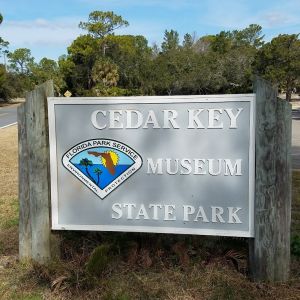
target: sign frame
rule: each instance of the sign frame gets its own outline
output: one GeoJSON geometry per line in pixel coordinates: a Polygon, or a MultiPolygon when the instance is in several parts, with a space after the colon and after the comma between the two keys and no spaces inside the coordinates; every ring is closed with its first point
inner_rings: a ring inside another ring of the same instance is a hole
{"type": "Polygon", "coordinates": [[[51,221],[53,230],[73,230],[96,231],[138,232],[164,233],[175,234],[186,234],[241,237],[254,237],[254,214],[255,192],[255,134],[256,112],[256,94],[229,94],[227,95],[204,95],[182,96],[147,96],[125,97],[78,97],[74,98],[48,97],[48,113],[49,135],[50,157],[51,198],[51,221]],[[207,103],[217,103],[232,102],[250,102],[249,147],[249,231],[209,229],[166,227],[142,226],[99,225],[83,225],[59,224],[58,219],[58,191],[57,182],[58,178],[57,173],[57,165],[60,160],[56,154],[56,138],[55,105],[68,105],[77,104],[77,105],[114,104],[148,104],[207,103]]]}

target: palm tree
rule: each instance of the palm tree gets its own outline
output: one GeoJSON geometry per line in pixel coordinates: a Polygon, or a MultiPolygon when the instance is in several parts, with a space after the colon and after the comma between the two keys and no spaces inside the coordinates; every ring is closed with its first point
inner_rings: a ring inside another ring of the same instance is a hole
{"type": "Polygon", "coordinates": [[[97,174],[97,185],[99,185],[100,177],[100,176],[102,173],[101,169],[97,168],[95,168],[94,171],[95,174],[97,174]]]}
{"type": "Polygon", "coordinates": [[[87,175],[88,175],[91,180],[95,183],[96,183],[92,176],[90,174],[88,170],[88,167],[93,165],[93,162],[87,158],[83,158],[85,159],[81,159],[80,164],[81,165],[85,167],[87,175]]]}

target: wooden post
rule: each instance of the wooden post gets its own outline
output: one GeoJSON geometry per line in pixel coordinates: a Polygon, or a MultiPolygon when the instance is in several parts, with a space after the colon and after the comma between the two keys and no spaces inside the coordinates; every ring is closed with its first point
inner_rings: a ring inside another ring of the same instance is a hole
{"type": "Polygon", "coordinates": [[[258,281],[285,281],[289,278],[290,262],[290,242],[291,198],[291,163],[290,159],[291,141],[291,105],[284,100],[277,99],[277,90],[267,82],[258,78],[255,82],[256,104],[256,176],[255,199],[255,237],[249,241],[249,262],[250,274],[253,280],[258,281]]]}
{"type": "Polygon", "coordinates": [[[54,95],[53,81],[49,81],[37,87],[34,91],[27,94],[26,103],[19,110],[19,148],[22,153],[20,155],[20,172],[19,176],[20,180],[20,258],[28,257],[40,263],[45,263],[54,255],[51,243],[55,243],[51,235],[50,218],[50,185],[49,162],[48,120],[47,107],[47,97],[54,95]],[[26,187],[28,185],[28,192],[26,187]]]}
{"type": "Polygon", "coordinates": [[[28,163],[28,150],[26,128],[26,108],[25,103],[18,107],[18,137],[19,171],[19,201],[20,205],[19,214],[19,255],[20,259],[26,259],[31,257],[31,235],[30,212],[29,192],[28,163]]]}

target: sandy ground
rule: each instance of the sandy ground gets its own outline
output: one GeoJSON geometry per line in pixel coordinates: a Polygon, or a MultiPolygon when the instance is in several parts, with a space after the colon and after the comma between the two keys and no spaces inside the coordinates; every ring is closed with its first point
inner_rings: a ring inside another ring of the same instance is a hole
{"type": "Polygon", "coordinates": [[[17,126],[15,125],[4,129],[0,129],[0,159],[1,163],[0,172],[0,219],[3,213],[7,214],[6,213],[1,206],[7,201],[11,201],[13,199],[17,200],[18,196],[18,158],[17,143],[18,145],[17,136],[17,126]]]}

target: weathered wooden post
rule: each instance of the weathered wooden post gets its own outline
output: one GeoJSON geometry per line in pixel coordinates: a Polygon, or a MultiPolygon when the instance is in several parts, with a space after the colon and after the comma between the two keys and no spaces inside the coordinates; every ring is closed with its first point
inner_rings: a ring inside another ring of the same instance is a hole
{"type": "Polygon", "coordinates": [[[254,216],[255,224],[255,235],[254,239],[250,240],[250,253],[249,266],[252,279],[256,281],[284,281],[288,279],[290,266],[290,238],[291,192],[291,164],[290,160],[291,138],[291,105],[287,102],[283,100],[277,99],[277,90],[268,83],[262,79],[257,78],[255,82],[256,104],[256,176],[255,199],[255,212],[254,216]]]}
{"type": "Polygon", "coordinates": [[[30,258],[31,256],[31,235],[30,212],[29,192],[28,159],[28,147],[27,143],[26,120],[26,108],[24,103],[18,107],[18,140],[19,174],[19,201],[20,205],[19,214],[19,255],[21,259],[30,258]]]}
{"type": "Polygon", "coordinates": [[[20,216],[19,247],[19,254],[21,259],[28,258],[41,263],[45,263],[53,256],[52,245],[50,214],[50,192],[49,159],[48,125],[47,106],[47,97],[54,95],[53,81],[49,81],[37,87],[33,92],[27,93],[26,102],[18,108],[19,136],[19,177],[20,181],[19,186],[20,216]]]}

